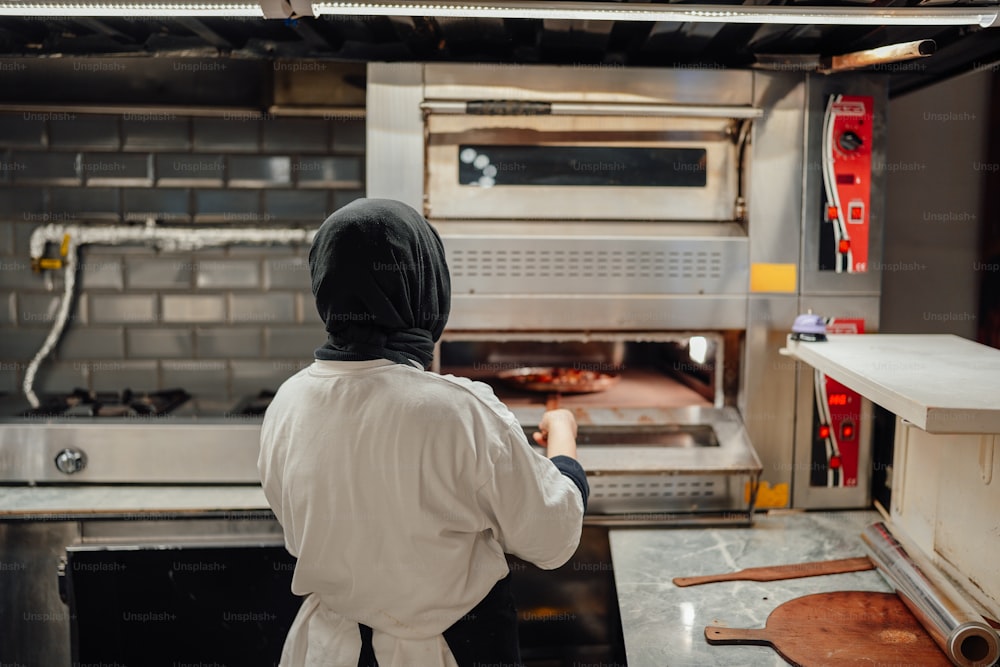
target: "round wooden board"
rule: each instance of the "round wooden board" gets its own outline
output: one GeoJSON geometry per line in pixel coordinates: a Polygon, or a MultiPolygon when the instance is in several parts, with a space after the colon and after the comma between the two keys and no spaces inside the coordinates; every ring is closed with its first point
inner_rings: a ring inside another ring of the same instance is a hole
{"type": "Polygon", "coordinates": [[[807,667],[854,667],[904,664],[925,667],[949,667],[951,662],[896,594],[861,591],[838,591],[810,595],[794,599],[779,605],[769,616],[764,629],[743,629],[712,626],[705,627],[705,637],[709,644],[741,644],[770,645],[791,664],[807,667]]]}

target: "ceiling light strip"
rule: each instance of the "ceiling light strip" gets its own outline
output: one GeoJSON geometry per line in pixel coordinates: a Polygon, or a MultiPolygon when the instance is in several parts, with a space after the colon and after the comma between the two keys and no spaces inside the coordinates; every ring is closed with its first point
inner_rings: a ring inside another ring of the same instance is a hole
{"type": "Polygon", "coordinates": [[[259,3],[202,3],[190,2],[178,3],[102,2],[18,2],[14,0],[0,1],[0,16],[46,16],[129,17],[178,16],[201,17],[207,16],[228,17],[250,17],[263,18],[263,12],[259,3]]]}
{"type": "Polygon", "coordinates": [[[513,0],[480,4],[460,4],[441,2],[385,2],[371,0],[364,2],[328,1],[314,2],[313,7],[315,15],[366,15],[512,19],[638,21],[784,24],[805,25],[977,25],[988,28],[998,17],[998,8],[914,8],[800,7],[745,5],[722,8],[718,5],[662,5],[631,3],[585,2],[542,3],[513,0]]]}
{"type": "MultiPolygon", "coordinates": [[[[996,7],[913,8],[801,7],[754,5],[736,5],[732,6],[594,2],[534,2],[523,0],[469,4],[430,1],[408,2],[398,0],[355,2],[334,0],[312,3],[313,15],[399,16],[424,17],[671,22],[686,23],[731,23],[810,25],[887,25],[928,26],[968,25],[989,27],[997,21],[1000,10],[996,7]]],[[[36,0],[0,0],[0,16],[120,16],[125,17],[172,16],[265,17],[260,3],[214,2],[67,2],[36,0]]]]}

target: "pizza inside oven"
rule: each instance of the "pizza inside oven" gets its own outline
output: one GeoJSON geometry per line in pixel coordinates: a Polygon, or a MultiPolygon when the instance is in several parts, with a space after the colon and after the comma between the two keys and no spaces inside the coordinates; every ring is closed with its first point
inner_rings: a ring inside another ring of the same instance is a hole
{"type": "Polygon", "coordinates": [[[619,374],[586,369],[563,367],[524,367],[501,372],[498,377],[508,385],[525,391],[548,393],[586,393],[604,391],[619,381],[619,374]]]}

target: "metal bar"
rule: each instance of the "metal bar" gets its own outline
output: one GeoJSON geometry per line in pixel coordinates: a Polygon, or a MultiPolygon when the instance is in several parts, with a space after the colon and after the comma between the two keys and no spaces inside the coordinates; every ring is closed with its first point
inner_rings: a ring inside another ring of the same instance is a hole
{"type": "Polygon", "coordinates": [[[314,4],[314,14],[351,15],[433,16],[469,18],[491,17],[529,19],[571,19],[617,21],[641,21],[721,23],[761,23],[807,25],[974,25],[988,27],[998,19],[998,8],[913,8],[896,9],[886,8],[753,6],[746,5],[721,8],[711,5],[683,5],[624,4],[604,2],[565,2],[549,5],[523,0],[477,4],[458,4],[436,0],[416,2],[370,0],[366,2],[319,2],[314,4]]]}
{"type": "MultiPolygon", "coordinates": [[[[588,103],[566,103],[554,102],[549,104],[551,115],[578,115],[587,116],[610,115],[633,116],[734,118],[742,119],[763,117],[763,109],[743,106],[673,105],[646,104],[588,103]]],[[[468,113],[468,103],[463,101],[425,101],[420,104],[422,110],[430,113],[463,115],[468,113]]]]}

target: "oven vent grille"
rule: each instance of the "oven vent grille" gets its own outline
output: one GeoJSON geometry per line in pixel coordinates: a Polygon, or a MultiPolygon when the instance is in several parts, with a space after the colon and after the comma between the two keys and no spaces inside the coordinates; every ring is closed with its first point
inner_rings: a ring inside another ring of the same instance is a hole
{"type": "Polygon", "coordinates": [[[453,277],[468,278],[657,278],[717,280],[723,277],[723,255],[717,251],[693,250],[678,251],[630,250],[529,250],[455,249],[449,255],[449,267],[453,277]]]}
{"type": "Polygon", "coordinates": [[[449,258],[449,267],[453,276],[475,278],[683,278],[718,279],[722,277],[722,253],[704,250],[489,250],[471,250],[455,249],[449,258]]]}
{"type": "Polygon", "coordinates": [[[632,512],[683,512],[726,509],[736,507],[734,500],[738,501],[735,490],[742,487],[742,482],[732,475],[689,475],[610,474],[589,476],[590,494],[587,511],[599,514],[616,514],[632,512]]]}
{"type": "Polygon", "coordinates": [[[590,481],[591,492],[594,496],[605,499],[656,498],[696,498],[717,496],[720,492],[718,481],[710,479],[702,480],[649,479],[645,481],[624,481],[596,480],[590,481]]]}
{"type": "Polygon", "coordinates": [[[741,294],[747,291],[748,247],[745,237],[689,237],[612,238],[608,237],[455,236],[443,235],[452,282],[453,293],[460,294],[660,294],[680,295],[741,294]]]}

